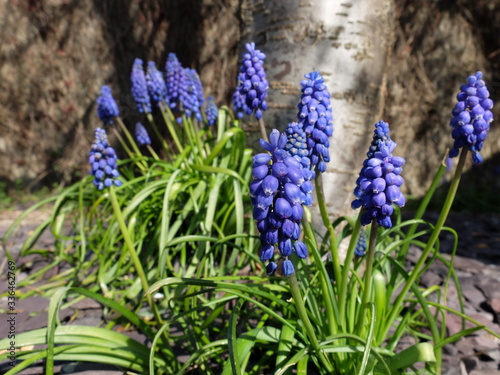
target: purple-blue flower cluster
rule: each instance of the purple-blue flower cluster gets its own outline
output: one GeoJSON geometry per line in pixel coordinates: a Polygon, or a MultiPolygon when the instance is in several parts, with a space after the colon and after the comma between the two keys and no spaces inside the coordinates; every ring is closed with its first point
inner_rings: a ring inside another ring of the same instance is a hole
{"type": "Polygon", "coordinates": [[[490,124],[493,120],[493,115],[491,110],[493,106],[493,102],[489,97],[489,92],[482,77],[482,73],[479,70],[476,74],[468,77],[468,82],[460,87],[460,92],[457,96],[458,101],[453,110],[450,125],[453,129],[452,134],[455,143],[449,153],[450,158],[456,157],[459,153],[459,149],[465,146],[472,152],[472,157],[475,164],[481,163],[483,159],[479,153],[481,150],[490,128],[490,124]]]}
{"type": "Polygon", "coordinates": [[[175,53],[169,53],[166,63],[165,70],[165,77],[167,93],[167,98],[169,106],[173,109],[178,108],[180,104],[184,99],[185,95],[186,97],[188,83],[185,70],[179,62],[175,53]]]}
{"type": "Polygon", "coordinates": [[[96,99],[97,107],[97,112],[98,116],[103,122],[106,126],[108,124],[113,125],[113,119],[119,116],[119,110],[116,102],[112,95],[111,90],[108,85],[104,85],[101,89],[101,95],[96,99]]]}
{"type": "Polygon", "coordinates": [[[401,193],[400,188],[404,181],[401,175],[402,167],[405,162],[404,158],[391,155],[397,144],[392,141],[389,135],[389,125],[382,121],[376,124],[372,143],[367,154],[367,158],[364,162],[356,183],[354,194],[356,198],[351,205],[354,210],[362,206],[366,210],[361,217],[361,224],[364,225],[370,224],[375,219],[380,226],[387,228],[392,228],[392,222],[390,217],[394,211],[393,203],[401,207],[405,205],[405,199],[403,194],[401,193]]]}
{"type": "MultiPolygon", "coordinates": [[[[199,121],[202,121],[201,108],[204,102],[203,88],[196,70],[188,68],[183,68],[174,53],[169,53],[166,64],[166,70],[165,74],[166,80],[166,97],[169,107],[178,112],[183,110],[187,117],[193,116],[199,121]]],[[[180,117],[176,119],[180,123],[183,119],[180,117]]]]}
{"type": "Polygon", "coordinates": [[[330,94],[325,84],[322,76],[317,70],[305,75],[306,79],[301,82],[302,90],[301,100],[298,106],[298,120],[307,136],[307,144],[311,161],[312,167],[316,167],[320,172],[326,172],[326,162],[330,162],[329,149],[329,138],[333,133],[333,118],[330,100],[330,94]]]}
{"type": "Polygon", "coordinates": [[[141,145],[149,145],[152,143],[151,142],[150,138],[146,129],[142,124],[143,123],[137,122],[135,128],[135,137],[137,142],[141,145]]]}
{"type": "Polygon", "coordinates": [[[242,118],[243,118],[246,106],[245,96],[241,94],[241,92],[237,89],[236,89],[232,97],[233,108],[235,112],[237,118],[241,119],[242,118]]]}
{"type": "Polygon", "coordinates": [[[207,121],[207,125],[210,126],[214,124],[218,117],[218,108],[216,104],[215,103],[213,96],[209,96],[207,99],[206,107],[205,109],[205,113],[207,121]]]}
{"type": "MultiPolygon", "coordinates": [[[[287,142],[284,149],[289,152],[290,155],[295,157],[301,164],[303,168],[304,179],[307,181],[313,180],[315,176],[315,172],[311,168],[311,160],[309,157],[309,150],[307,146],[307,137],[303,129],[302,124],[294,122],[288,124],[287,128],[285,129],[285,133],[287,136],[287,142]]],[[[312,203],[312,188],[311,191],[304,196],[304,204],[309,207],[312,203]]]]}
{"type": "Polygon", "coordinates": [[[355,255],[359,257],[363,257],[365,255],[367,247],[367,240],[366,231],[362,228],[359,235],[354,252],[355,255]]]}
{"type": "Polygon", "coordinates": [[[134,61],[130,78],[131,80],[131,93],[133,98],[136,103],[138,111],[141,113],[145,112],[150,114],[151,110],[151,105],[145,73],[144,74],[143,61],[137,57],[134,61]]]}
{"type": "Polygon", "coordinates": [[[288,153],[284,148],[287,143],[287,135],[274,129],[270,135],[270,142],[260,139],[260,145],[268,152],[256,154],[253,158],[253,167],[252,174],[253,180],[250,185],[251,202],[254,207],[253,216],[257,223],[262,247],[260,256],[262,261],[270,261],[266,267],[267,273],[272,275],[279,267],[273,260],[276,245],[283,260],[281,264],[281,271],[286,277],[294,273],[294,267],[289,258],[294,251],[301,258],[306,258],[308,254],[307,246],[299,239],[301,231],[300,224],[303,214],[303,204],[307,196],[312,190],[312,184],[304,176],[304,171],[311,172],[307,169],[304,169],[299,161],[288,153]]]}
{"type": "Polygon", "coordinates": [[[167,97],[167,93],[166,84],[162,73],[158,70],[154,61],[149,61],[147,70],[146,79],[148,91],[150,96],[159,104],[165,101],[167,97]]]}
{"type": "Polygon", "coordinates": [[[237,78],[239,82],[233,95],[233,107],[239,118],[245,114],[250,115],[255,112],[255,116],[259,121],[262,117],[263,113],[268,107],[266,100],[268,94],[269,84],[266,78],[266,74],[264,68],[264,62],[266,55],[259,50],[255,49],[255,43],[249,43],[245,46],[248,52],[243,55],[242,64],[240,68],[240,72],[237,78]]]}
{"type": "Polygon", "coordinates": [[[204,100],[203,90],[201,82],[197,73],[195,69],[186,68],[185,71],[187,79],[186,94],[181,100],[183,109],[187,117],[194,115],[198,121],[202,121],[201,108],[203,104],[204,100]]]}
{"type": "Polygon", "coordinates": [[[120,180],[118,180],[119,174],[117,167],[117,157],[115,151],[108,143],[107,135],[104,129],[98,128],[95,131],[95,139],[92,145],[89,155],[90,173],[94,177],[93,184],[98,188],[96,189],[101,190],[105,187],[109,187],[112,185],[121,186],[122,184],[120,180]]]}

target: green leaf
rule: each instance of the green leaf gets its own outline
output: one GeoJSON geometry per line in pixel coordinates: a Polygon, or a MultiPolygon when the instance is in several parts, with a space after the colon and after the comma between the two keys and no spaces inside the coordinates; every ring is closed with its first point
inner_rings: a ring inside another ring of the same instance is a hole
{"type": "Polygon", "coordinates": [[[424,362],[429,363],[437,361],[434,354],[434,348],[430,343],[426,342],[424,343],[419,343],[408,348],[399,353],[387,358],[386,357],[386,362],[392,373],[396,373],[400,369],[405,369],[419,362],[424,362]]]}
{"type": "Polygon", "coordinates": [[[293,352],[292,349],[295,333],[295,329],[288,326],[283,326],[281,332],[278,344],[276,359],[276,368],[279,372],[286,362],[289,357],[293,352]]]}
{"type": "Polygon", "coordinates": [[[238,299],[238,300],[230,316],[228,331],[228,344],[229,356],[228,360],[231,366],[232,374],[235,375],[242,375],[241,364],[244,358],[238,350],[236,333],[237,317],[239,313],[244,302],[242,299],[238,299]]]}

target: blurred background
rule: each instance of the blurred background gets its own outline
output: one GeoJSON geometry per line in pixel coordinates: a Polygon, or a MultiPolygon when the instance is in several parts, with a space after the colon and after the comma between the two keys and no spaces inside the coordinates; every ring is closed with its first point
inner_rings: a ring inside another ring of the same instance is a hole
{"type": "MultiPolygon", "coordinates": [[[[218,105],[229,104],[235,87],[239,61],[245,43],[252,41],[265,53],[271,52],[271,30],[279,21],[275,10],[288,7],[288,1],[215,0],[115,1],[111,0],[11,0],[0,2],[0,203],[3,197],[48,187],[64,186],[88,173],[87,158],[93,130],[101,124],[96,115],[95,101],[103,84],[110,84],[126,125],[133,126],[139,119],[130,93],[130,71],[135,58],[154,61],[163,68],[168,52],[174,52],[184,67],[195,68],[199,73],[206,96],[213,95],[218,105]]],[[[460,85],[477,70],[482,70],[494,103],[495,119],[483,151],[484,163],[474,167],[469,164],[455,208],[486,212],[500,212],[500,125],[500,0],[379,0],[385,8],[380,27],[384,30],[380,81],[374,89],[360,83],[342,98],[347,101],[365,100],[368,110],[374,109],[363,131],[371,134],[374,122],[383,119],[392,125],[392,137],[398,144],[398,153],[409,161],[404,171],[407,193],[416,198],[425,191],[450,142],[449,119],[460,85]],[[370,108],[372,102],[377,102],[377,108],[370,108]]],[[[321,24],[314,32],[314,40],[310,40],[312,31],[307,29],[307,53],[325,47],[316,41],[329,38],[331,48],[352,49],[348,43],[336,44],[329,28],[321,24]]],[[[304,14],[314,14],[316,5],[330,0],[304,2],[287,15],[286,25],[304,23],[304,14]]],[[[268,78],[271,83],[270,90],[279,89],[280,72],[269,58],[268,78]]],[[[267,118],[268,124],[284,130],[286,115],[267,118]]],[[[272,107],[293,115],[297,114],[294,107],[286,104],[272,107]]],[[[334,71],[327,82],[329,87],[343,71],[334,71]]],[[[273,43],[286,47],[290,40],[274,38],[273,43]]],[[[245,128],[250,134],[256,130],[249,117],[245,128]]],[[[345,1],[346,16],[356,2],[345,1]]],[[[292,92],[299,94],[300,77],[292,92]]],[[[300,76],[316,68],[308,65],[300,76]]]]}

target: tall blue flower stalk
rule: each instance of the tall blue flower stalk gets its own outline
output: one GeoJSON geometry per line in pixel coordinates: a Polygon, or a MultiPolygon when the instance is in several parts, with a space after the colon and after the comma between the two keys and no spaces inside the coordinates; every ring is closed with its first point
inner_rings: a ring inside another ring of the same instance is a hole
{"type": "Polygon", "coordinates": [[[293,264],[289,258],[294,251],[299,258],[306,258],[308,254],[307,246],[299,239],[301,231],[300,225],[303,214],[303,204],[307,196],[312,190],[312,184],[305,178],[304,171],[311,172],[303,168],[301,162],[284,149],[287,143],[287,135],[274,129],[270,135],[270,142],[261,139],[260,144],[267,152],[255,155],[253,159],[253,169],[252,174],[253,180],[250,185],[251,202],[254,207],[253,215],[256,220],[262,246],[260,257],[262,261],[269,261],[266,270],[268,274],[272,274],[280,267],[273,260],[276,246],[281,256],[280,261],[281,268],[280,272],[287,277],[295,273],[293,264]]]}
{"type": "Polygon", "coordinates": [[[142,124],[143,123],[137,122],[135,128],[135,137],[138,143],[142,146],[151,144],[151,140],[148,133],[146,129],[142,124]]]}
{"type": "Polygon", "coordinates": [[[207,125],[210,126],[214,125],[214,124],[218,117],[218,108],[216,104],[215,105],[214,97],[212,96],[208,96],[206,104],[205,113],[207,121],[207,125]]]}
{"type": "Polygon", "coordinates": [[[356,183],[354,194],[356,198],[351,205],[354,210],[362,206],[365,210],[361,217],[361,224],[364,225],[370,224],[374,219],[381,226],[387,228],[392,228],[391,216],[394,210],[393,203],[401,207],[405,205],[405,198],[400,189],[404,181],[401,175],[402,167],[405,162],[404,158],[391,155],[397,144],[392,141],[389,135],[389,124],[385,122],[381,121],[376,124],[373,139],[356,183]]]}
{"type": "Polygon", "coordinates": [[[119,116],[119,110],[116,102],[112,95],[111,89],[107,85],[103,85],[101,89],[101,95],[96,99],[97,107],[97,112],[98,116],[102,122],[106,125],[114,125],[114,118],[119,116]]]}
{"type": "Polygon", "coordinates": [[[188,80],[185,70],[180,63],[175,53],[169,53],[165,67],[165,78],[167,93],[167,101],[170,108],[179,110],[180,104],[184,101],[187,94],[188,80]]]}
{"type": "Polygon", "coordinates": [[[201,82],[197,73],[195,69],[186,68],[185,71],[187,79],[186,94],[182,101],[182,97],[181,100],[183,109],[187,117],[191,117],[192,114],[198,121],[202,121],[201,108],[204,102],[203,88],[201,82]]]}
{"type": "Polygon", "coordinates": [[[243,55],[241,67],[237,78],[238,82],[233,98],[233,108],[239,118],[243,117],[243,114],[250,115],[254,113],[257,120],[261,119],[264,111],[268,108],[266,100],[268,94],[269,84],[266,78],[266,74],[264,68],[264,62],[266,55],[259,50],[255,48],[255,43],[249,43],[245,45],[248,52],[243,55]]]}
{"type": "Polygon", "coordinates": [[[300,123],[293,122],[288,124],[287,128],[285,129],[285,133],[287,136],[287,142],[284,148],[290,155],[295,157],[301,164],[303,168],[303,173],[308,192],[304,195],[304,203],[306,206],[310,206],[313,200],[312,195],[313,186],[311,180],[313,180],[315,176],[315,172],[311,168],[311,160],[309,156],[310,151],[307,145],[307,137],[300,123]]]}
{"type": "Polygon", "coordinates": [[[489,97],[490,94],[482,77],[482,73],[479,71],[468,77],[468,81],[460,87],[460,92],[457,96],[457,102],[452,112],[452,118],[450,122],[452,129],[452,136],[454,140],[454,144],[448,155],[452,158],[458,156],[460,148],[465,147],[472,152],[472,159],[475,164],[481,163],[483,159],[479,152],[482,150],[483,144],[488,134],[490,128],[490,124],[493,120],[493,116],[492,112],[493,102],[489,97]]]}
{"type": "Polygon", "coordinates": [[[97,128],[95,131],[95,138],[89,154],[90,173],[94,178],[93,183],[99,191],[106,187],[110,187],[112,185],[119,186],[123,185],[118,178],[120,175],[117,168],[117,156],[114,149],[108,144],[108,139],[105,130],[101,128],[97,128]]]}
{"type": "Polygon", "coordinates": [[[363,228],[360,232],[354,251],[354,255],[359,256],[357,257],[362,257],[365,255],[367,248],[367,239],[366,232],[363,228]]]}
{"type": "Polygon", "coordinates": [[[131,82],[131,93],[134,100],[136,104],[137,108],[140,113],[151,113],[151,105],[146,78],[143,66],[143,61],[137,57],[134,61],[130,78],[131,82]]]}
{"type": "Polygon", "coordinates": [[[329,92],[322,76],[317,70],[305,75],[306,79],[301,82],[301,100],[298,105],[298,120],[307,136],[307,144],[312,166],[321,172],[326,172],[326,163],[330,161],[329,151],[328,149],[330,145],[329,139],[333,133],[333,118],[329,92]]]}
{"type": "Polygon", "coordinates": [[[165,81],[162,73],[158,70],[154,61],[149,61],[147,70],[146,79],[148,91],[151,98],[159,104],[165,102],[167,95],[167,90],[165,81]]]}

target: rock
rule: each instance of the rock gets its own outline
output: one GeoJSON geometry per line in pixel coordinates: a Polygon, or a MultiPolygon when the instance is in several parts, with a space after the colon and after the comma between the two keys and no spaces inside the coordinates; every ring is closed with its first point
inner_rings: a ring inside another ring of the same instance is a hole
{"type": "Polygon", "coordinates": [[[475,314],[470,314],[469,317],[475,320],[482,325],[487,326],[488,326],[493,322],[493,318],[492,314],[488,313],[483,311],[484,312],[473,313],[475,314]]]}
{"type": "Polygon", "coordinates": [[[488,278],[486,279],[482,279],[479,285],[478,286],[482,291],[487,298],[488,299],[500,299],[500,281],[495,280],[495,279],[488,278]]]}
{"type": "Polygon", "coordinates": [[[461,362],[456,360],[455,355],[443,355],[442,368],[442,375],[455,375],[460,374],[460,364],[461,362]]]}
{"type": "Polygon", "coordinates": [[[427,272],[420,278],[420,283],[427,288],[434,285],[441,285],[442,281],[443,281],[442,277],[437,274],[433,272],[427,272]]]}
{"type": "Polygon", "coordinates": [[[72,308],[77,309],[97,309],[101,308],[101,304],[90,298],[86,298],[82,300],[75,303],[71,305],[72,308]]]}
{"type": "Polygon", "coordinates": [[[446,322],[447,334],[450,336],[455,334],[461,331],[462,329],[462,318],[456,315],[451,313],[447,313],[446,318],[446,322]]]}
{"type": "MultiPolygon", "coordinates": [[[[453,264],[455,269],[460,270],[464,270],[468,273],[473,275],[481,273],[485,267],[484,263],[478,260],[467,258],[469,257],[456,256],[453,264]]],[[[448,255],[445,255],[448,260],[452,258],[448,255]]]]}
{"type": "Polygon", "coordinates": [[[479,362],[480,364],[479,358],[478,358],[475,356],[470,356],[462,359],[463,362],[468,373],[469,372],[473,370],[479,368],[479,362]]]}
{"type": "Polygon", "coordinates": [[[461,353],[461,357],[469,357],[474,356],[473,344],[473,338],[471,337],[464,337],[457,342],[456,345],[457,350],[461,353]]]}
{"type": "Polygon", "coordinates": [[[486,300],[486,298],[482,291],[472,284],[466,283],[468,284],[462,285],[462,291],[464,298],[465,298],[473,304],[477,306],[478,306],[486,300]]]}
{"type": "Polygon", "coordinates": [[[474,337],[473,341],[474,343],[474,350],[479,354],[487,356],[492,361],[496,361],[496,362],[500,361],[500,340],[490,335],[488,336],[484,335],[474,337]]]}
{"type": "Polygon", "coordinates": [[[491,298],[493,299],[488,299],[486,302],[487,305],[491,310],[492,311],[497,314],[500,314],[500,298],[491,298]]]}
{"type": "Polygon", "coordinates": [[[456,357],[458,354],[458,350],[455,345],[450,344],[446,344],[443,348],[443,353],[444,355],[448,355],[452,357],[456,357]]]}

